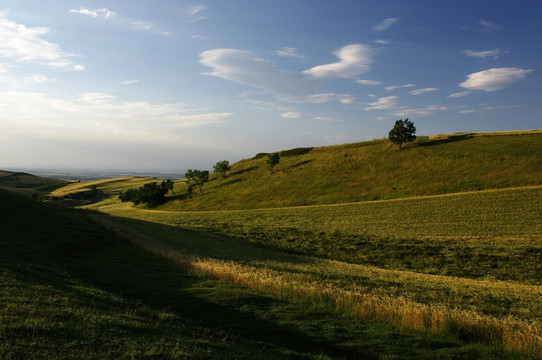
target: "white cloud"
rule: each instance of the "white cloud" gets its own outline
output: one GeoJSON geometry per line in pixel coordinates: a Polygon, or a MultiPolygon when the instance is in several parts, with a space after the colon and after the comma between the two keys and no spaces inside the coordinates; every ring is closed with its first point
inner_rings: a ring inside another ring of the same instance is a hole
{"type": "Polygon", "coordinates": [[[316,78],[353,78],[370,70],[369,64],[373,62],[372,55],[373,57],[374,52],[368,45],[362,44],[351,44],[335,51],[333,54],[340,59],[338,61],[330,64],[320,65],[304,71],[304,73],[316,78]]]}
{"type": "Polygon", "coordinates": [[[88,93],[82,94],[73,99],[58,98],[39,93],[19,92],[14,91],[0,93],[0,127],[4,133],[52,139],[96,139],[113,140],[140,139],[145,142],[151,139],[159,141],[175,141],[180,136],[183,129],[195,128],[221,122],[232,115],[231,113],[202,112],[195,112],[180,103],[160,103],[156,104],[143,101],[118,101],[113,95],[102,93],[88,93]]]}
{"type": "Polygon", "coordinates": [[[35,83],[40,83],[49,81],[49,80],[45,75],[39,74],[35,74],[28,78],[28,79],[35,83]]]}
{"type": "Polygon", "coordinates": [[[278,69],[274,64],[267,60],[256,57],[248,51],[233,49],[215,49],[202,52],[199,59],[200,63],[213,69],[203,74],[215,76],[259,89],[265,93],[274,95],[278,100],[301,103],[322,103],[335,100],[344,103],[352,103],[356,100],[350,95],[330,93],[314,93],[315,89],[319,86],[318,82],[301,74],[278,69]]]}
{"type": "Polygon", "coordinates": [[[130,85],[134,84],[139,83],[139,80],[124,80],[126,81],[122,81],[121,84],[124,85],[130,85]]]}
{"type": "Polygon", "coordinates": [[[383,31],[387,29],[392,25],[398,21],[398,19],[396,18],[387,18],[385,19],[377,25],[373,27],[373,30],[379,32],[379,31],[383,31]]]}
{"type": "Polygon", "coordinates": [[[423,89],[418,89],[410,91],[409,92],[410,95],[414,95],[414,96],[423,94],[429,92],[437,91],[440,89],[436,88],[421,88],[423,89]]]}
{"type": "Polygon", "coordinates": [[[300,113],[296,112],[285,112],[287,113],[282,113],[280,116],[284,118],[298,118],[302,115],[300,113]]]}
{"type": "Polygon", "coordinates": [[[464,52],[466,56],[481,58],[493,57],[494,59],[498,59],[498,56],[502,54],[507,53],[507,51],[504,51],[498,48],[494,48],[496,49],[481,51],[465,50],[464,52]]]}
{"type": "Polygon", "coordinates": [[[396,111],[395,115],[399,117],[404,117],[408,118],[428,116],[433,115],[437,111],[446,111],[450,109],[446,106],[434,105],[430,105],[424,108],[406,108],[396,111]]]}
{"type": "Polygon", "coordinates": [[[382,83],[384,82],[371,80],[363,79],[359,79],[361,80],[357,80],[356,82],[362,85],[370,85],[372,86],[384,84],[382,83]]]}
{"type": "Polygon", "coordinates": [[[404,84],[406,85],[401,85],[387,86],[385,89],[389,91],[401,88],[407,88],[417,86],[414,84],[404,84]]]}
{"type": "Polygon", "coordinates": [[[327,122],[342,122],[342,120],[341,119],[333,118],[325,116],[319,116],[312,118],[316,121],[327,122]]]}
{"type": "Polygon", "coordinates": [[[389,45],[393,43],[393,41],[392,40],[382,39],[377,39],[373,41],[373,43],[378,44],[385,45],[389,45]]]}
{"type": "Polygon", "coordinates": [[[396,107],[399,99],[397,96],[388,96],[390,97],[385,97],[379,98],[376,102],[368,103],[369,107],[364,108],[364,110],[383,110],[392,109],[396,107]]]}
{"type": "Polygon", "coordinates": [[[149,30],[153,27],[149,23],[142,20],[134,20],[136,21],[132,21],[132,25],[137,29],[142,30],[149,30]]]}
{"type": "Polygon", "coordinates": [[[70,13],[73,13],[86,15],[90,16],[94,18],[101,17],[105,19],[107,19],[114,16],[115,14],[114,12],[106,8],[102,8],[93,10],[88,9],[84,7],[82,7],[78,10],[74,9],[69,10],[70,13]]]}
{"type": "Polygon", "coordinates": [[[37,64],[64,70],[81,70],[85,68],[81,65],[75,65],[68,59],[75,54],[66,53],[58,45],[47,41],[41,38],[51,30],[45,27],[38,27],[30,28],[14,22],[2,17],[0,20],[0,57],[4,57],[17,63],[22,63],[37,64]]]}
{"type": "Polygon", "coordinates": [[[458,85],[462,87],[473,90],[482,90],[488,92],[501,90],[516,81],[523,79],[529,73],[533,71],[529,69],[513,68],[494,68],[470,74],[467,76],[467,80],[458,85]]]}
{"type": "Polygon", "coordinates": [[[468,91],[463,91],[465,92],[460,92],[454,93],[449,95],[448,98],[457,98],[466,96],[470,94],[470,92],[468,91]]]}
{"type": "Polygon", "coordinates": [[[205,5],[199,4],[200,5],[195,5],[190,7],[188,10],[188,14],[191,19],[189,20],[192,22],[197,22],[202,20],[206,18],[207,17],[201,14],[207,8],[205,5]]]}
{"type": "Polygon", "coordinates": [[[484,31],[488,32],[492,32],[498,29],[499,27],[488,21],[483,19],[479,21],[479,24],[482,25],[484,31]]]}
{"type": "Polygon", "coordinates": [[[304,59],[304,56],[300,53],[298,49],[291,47],[283,47],[280,49],[275,51],[276,54],[283,57],[291,57],[299,59],[304,59]]]}

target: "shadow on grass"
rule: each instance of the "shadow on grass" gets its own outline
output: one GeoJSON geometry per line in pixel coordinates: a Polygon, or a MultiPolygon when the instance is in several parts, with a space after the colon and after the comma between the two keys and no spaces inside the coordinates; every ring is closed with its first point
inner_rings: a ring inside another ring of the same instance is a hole
{"type": "Polygon", "coordinates": [[[421,141],[416,143],[417,146],[433,146],[447,143],[456,142],[469,139],[472,138],[472,134],[458,134],[454,135],[450,135],[444,138],[438,139],[429,139],[421,141]]]}
{"type": "Polygon", "coordinates": [[[304,161],[291,165],[289,168],[296,168],[310,163],[314,161],[315,160],[308,160],[304,161]]]}
{"type": "Polygon", "coordinates": [[[260,167],[256,166],[253,166],[248,168],[236,171],[230,173],[230,175],[238,175],[253,171],[258,169],[260,167]]]}

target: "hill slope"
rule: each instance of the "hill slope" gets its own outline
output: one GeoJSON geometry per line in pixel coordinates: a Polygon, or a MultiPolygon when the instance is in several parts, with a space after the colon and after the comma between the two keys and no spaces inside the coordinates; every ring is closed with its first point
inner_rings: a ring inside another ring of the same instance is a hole
{"type": "Polygon", "coordinates": [[[71,182],[64,180],[37,176],[22,172],[15,172],[0,170],[0,188],[15,190],[22,193],[31,195],[35,194],[39,196],[60,187],[66,185],[71,182]]]}
{"type": "Polygon", "coordinates": [[[542,184],[542,130],[505,133],[471,133],[423,137],[399,150],[386,139],[343,145],[282,151],[280,162],[271,173],[266,163],[265,153],[233,164],[229,175],[225,180],[213,173],[210,181],[204,185],[202,195],[196,190],[190,200],[185,196],[186,186],[183,182],[178,182],[175,188],[176,193],[167,204],[160,206],[161,210],[212,210],[247,209],[353,202],[370,200],[399,198],[542,184]]]}

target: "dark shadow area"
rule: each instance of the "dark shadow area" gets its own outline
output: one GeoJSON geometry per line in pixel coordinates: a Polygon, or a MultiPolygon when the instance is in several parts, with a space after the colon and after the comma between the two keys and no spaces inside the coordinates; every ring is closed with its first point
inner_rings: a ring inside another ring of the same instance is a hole
{"type": "Polygon", "coordinates": [[[315,160],[308,160],[304,161],[291,165],[289,168],[296,168],[310,163],[314,161],[315,160]]]}
{"type": "Polygon", "coordinates": [[[222,183],[214,187],[215,189],[231,185],[237,183],[241,182],[244,180],[239,178],[238,178],[236,179],[232,179],[226,180],[222,183]]]}
{"type": "Polygon", "coordinates": [[[439,139],[429,139],[418,142],[415,142],[416,146],[433,146],[448,143],[460,141],[472,138],[472,134],[458,134],[456,135],[451,135],[445,138],[439,139]]]}
{"type": "Polygon", "coordinates": [[[232,172],[230,172],[230,175],[238,175],[253,171],[258,169],[258,166],[255,166],[251,167],[244,169],[232,172]]]}

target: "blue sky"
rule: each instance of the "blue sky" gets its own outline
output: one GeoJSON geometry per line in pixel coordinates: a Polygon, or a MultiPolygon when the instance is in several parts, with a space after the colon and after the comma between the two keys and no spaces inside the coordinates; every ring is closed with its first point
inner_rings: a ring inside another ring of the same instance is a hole
{"type": "Polygon", "coordinates": [[[436,1],[432,0],[376,1],[271,0],[267,1],[213,0],[197,2],[176,0],[146,1],[31,1],[0,0],[0,168],[50,168],[104,170],[143,170],[183,172],[188,168],[211,169],[214,163],[224,159],[234,162],[261,152],[269,152],[296,147],[329,145],[384,138],[397,119],[408,118],[416,125],[419,135],[473,131],[498,131],[542,128],[542,1],[436,1]]]}

